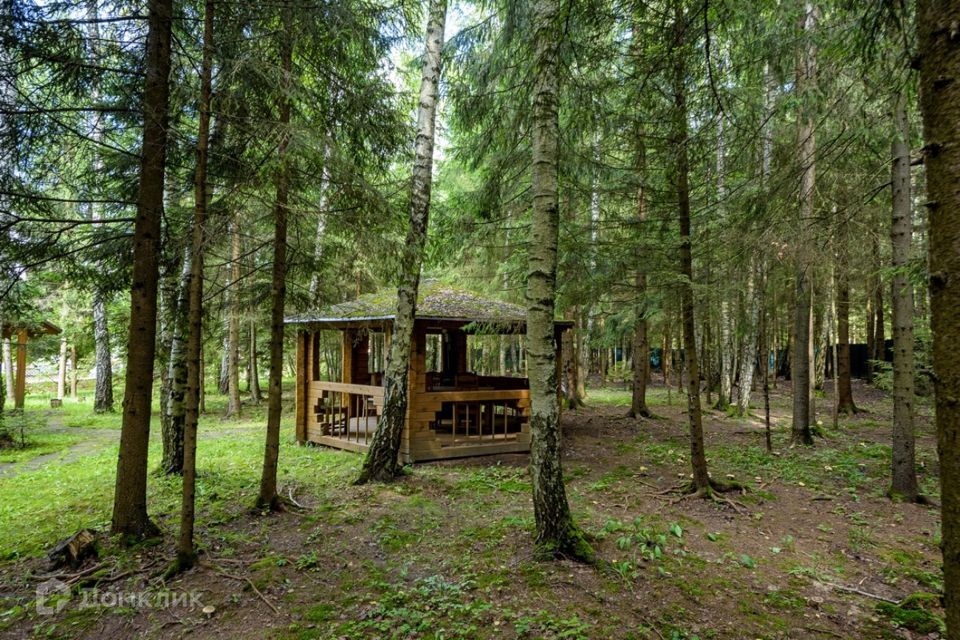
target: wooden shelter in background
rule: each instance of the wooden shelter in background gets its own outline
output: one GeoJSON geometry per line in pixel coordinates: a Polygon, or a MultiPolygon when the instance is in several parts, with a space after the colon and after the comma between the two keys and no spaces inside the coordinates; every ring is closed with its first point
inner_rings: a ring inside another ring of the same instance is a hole
{"type": "MultiPolygon", "coordinates": [[[[4,322],[0,330],[0,336],[4,339],[11,339],[11,347],[16,350],[15,363],[14,409],[23,409],[25,401],[26,367],[27,345],[28,339],[48,335],[53,335],[61,333],[61,328],[49,322],[44,321],[40,323],[28,325],[4,322]],[[16,343],[12,340],[16,336],[16,343]]],[[[14,372],[6,372],[6,375],[12,375],[14,372]]]]}
{"type": "MultiPolygon", "coordinates": [[[[407,412],[400,453],[401,461],[410,462],[508,452],[529,452],[530,401],[528,381],[515,359],[512,363],[517,376],[483,375],[470,370],[469,336],[522,335],[527,327],[525,308],[425,280],[420,287],[410,355],[407,412]]],[[[286,324],[297,327],[296,378],[296,435],[299,443],[309,442],[360,452],[367,450],[382,410],[384,396],[383,375],[395,315],[396,291],[386,289],[310,314],[286,319],[286,324]]],[[[562,332],[573,323],[559,320],[555,325],[559,367],[562,332]]]]}

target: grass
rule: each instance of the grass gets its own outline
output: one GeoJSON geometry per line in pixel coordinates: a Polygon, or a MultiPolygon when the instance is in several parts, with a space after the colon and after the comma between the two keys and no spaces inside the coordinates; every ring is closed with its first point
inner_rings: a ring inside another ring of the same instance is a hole
{"type": "Polygon", "coordinates": [[[25,446],[0,450],[0,463],[20,463],[28,461],[40,456],[62,451],[80,442],[83,438],[76,434],[52,433],[33,433],[26,438],[25,446]]]}
{"type": "MultiPolygon", "coordinates": [[[[290,616],[283,624],[251,633],[247,613],[256,607],[271,615],[251,589],[231,583],[231,592],[218,602],[214,624],[227,635],[289,639],[323,638],[680,638],[777,637],[806,618],[814,580],[857,584],[862,568],[846,551],[871,557],[869,571],[895,593],[942,590],[935,563],[938,528],[926,523],[922,536],[902,504],[887,519],[877,514],[890,505],[876,495],[884,483],[890,448],[839,432],[813,449],[782,450],[781,455],[717,439],[715,424],[706,450],[714,477],[733,475],[753,486],[755,476],[772,485],[740,497],[750,513],[740,514],[700,501],[654,501],[636,478],[641,474],[663,486],[688,469],[688,443],[675,389],[672,409],[666,408],[666,391],[659,387],[649,395],[653,409],[673,416],[603,442],[572,430],[566,481],[575,519],[590,537],[601,561],[597,567],[537,562],[531,553],[534,524],[529,473],[523,461],[506,458],[417,465],[395,484],[352,487],[362,457],[322,448],[293,446],[292,406],[283,415],[279,484],[308,506],[302,513],[263,517],[250,514],[262,466],[264,408],[246,407],[242,419],[221,419],[224,399],[212,393],[200,425],[197,540],[207,560],[251,579],[256,588],[290,616]],[[816,529],[806,516],[784,525],[800,508],[822,510],[829,531],[816,529]],[[824,503],[809,501],[832,491],[839,495],[824,503]],[[891,536],[892,526],[903,527],[902,539],[891,536]],[[243,618],[242,627],[230,627],[232,616],[243,618]]],[[[82,459],[30,470],[0,481],[0,571],[13,576],[30,563],[12,563],[42,553],[57,539],[82,527],[108,529],[117,451],[112,438],[104,438],[82,459]]],[[[165,533],[160,555],[169,551],[179,523],[180,480],[149,474],[149,511],[165,533]]],[[[89,405],[69,403],[57,414],[70,434],[119,428],[120,415],[92,416],[89,405]]],[[[908,610],[876,612],[877,624],[930,626],[925,604],[908,610]]],[[[590,403],[619,409],[584,416],[617,414],[630,403],[628,389],[590,389],[590,403]]],[[[58,621],[31,619],[33,633],[64,637],[92,620],[63,618],[58,621]]],[[[126,569],[144,548],[122,551],[109,542],[103,557],[126,569]]],[[[856,596],[830,594],[821,611],[846,611],[856,596]]],[[[155,470],[160,456],[159,426],[155,417],[148,464],[155,470]]],[[[0,612],[0,626],[29,615],[29,606],[0,612]]],[[[130,612],[104,611],[95,620],[138,615],[130,612]]],[[[50,415],[38,399],[27,414],[50,415]]]]}
{"type": "MultiPolygon", "coordinates": [[[[109,527],[118,445],[105,443],[77,460],[61,464],[51,464],[10,477],[0,477],[0,494],[5,498],[0,504],[0,561],[41,554],[58,539],[83,527],[105,529],[109,527]]],[[[221,401],[217,399],[208,404],[209,414],[202,416],[199,427],[197,504],[200,524],[222,524],[242,515],[252,506],[257,493],[263,454],[264,408],[245,407],[245,414],[240,420],[224,420],[220,417],[221,401]],[[230,437],[218,436],[227,431],[230,437]]],[[[335,451],[295,446],[291,411],[286,411],[281,425],[282,437],[279,483],[281,487],[311,485],[320,488],[346,485],[359,467],[360,457],[335,451]]],[[[148,479],[148,504],[162,529],[172,533],[179,525],[180,480],[175,477],[164,477],[152,472],[148,479]]],[[[160,461],[159,417],[153,416],[148,468],[155,471],[160,461]]],[[[119,428],[120,414],[94,417],[83,429],[119,428]]],[[[61,447],[74,443],[78,437],[71,434],[50,434],[37,440],[61,447]]],[[[71,409],[68,414],[82,415],[82,409],[71,409]]]]}

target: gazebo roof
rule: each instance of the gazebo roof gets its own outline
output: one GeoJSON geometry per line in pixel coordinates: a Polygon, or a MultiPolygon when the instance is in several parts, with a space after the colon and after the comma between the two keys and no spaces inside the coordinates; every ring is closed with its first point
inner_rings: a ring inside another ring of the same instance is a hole
{"type": "Polygon", "coordinates": [[[61,333],[61,329],[56,325],[47,321],[29,324],[10,322],[4,322],[0,328],[0,334],[5,339],[17,334],[21,330],[25,329],[28,336],[32,338],[44,335],[53,335],[61,333]]]}
{"type": "MultiPolygon", "coordinates": [[[[526,309],[519,305],[483,296],[473,292],[453,288],[434,280],[421,281],[418,291],[416,318],[430,320],[487,323],[501,325],[520,325],[526,322],[526,309]]],[[[395,316],[397,293],[396,288],[384,288],[372,293],[363,295],[355,300],[333,305],[314,313],[308,313],[286,319],[286,324],[334,324],[373,323],[393,320],[395,316]]]]}

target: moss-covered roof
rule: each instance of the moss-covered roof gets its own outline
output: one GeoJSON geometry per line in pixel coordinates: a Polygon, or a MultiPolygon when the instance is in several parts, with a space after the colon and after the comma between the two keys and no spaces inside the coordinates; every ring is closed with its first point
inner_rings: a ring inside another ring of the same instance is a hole
{"type": "MultiPolygon", "coordinates": [[[[462,320],[489,323],[523,323],[526,319],[526,309],[518,305],[482,296],[472,292],[456,289],[435,281],[422,281],[419,287],[416,318],[462,320]]],[[[392,320],[395,315],[397,290],[393,288],[384,288],[376,292],[363,295],[355,300],[333,305],[314,313],[308,313],[286,319],[286,324],[305,324],[335,322],[348,322],[354,320],[392,320]]]]}

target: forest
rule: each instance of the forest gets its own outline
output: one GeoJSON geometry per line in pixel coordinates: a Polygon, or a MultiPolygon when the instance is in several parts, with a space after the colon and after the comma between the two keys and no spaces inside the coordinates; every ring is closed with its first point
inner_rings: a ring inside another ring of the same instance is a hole
{"type": "Polygon", "coordinates": [[[499,638],[676,640],[859,638],[960,638],[960,125],[960,0],[0,0],[0,638],[484,639],[499,638]]]}

